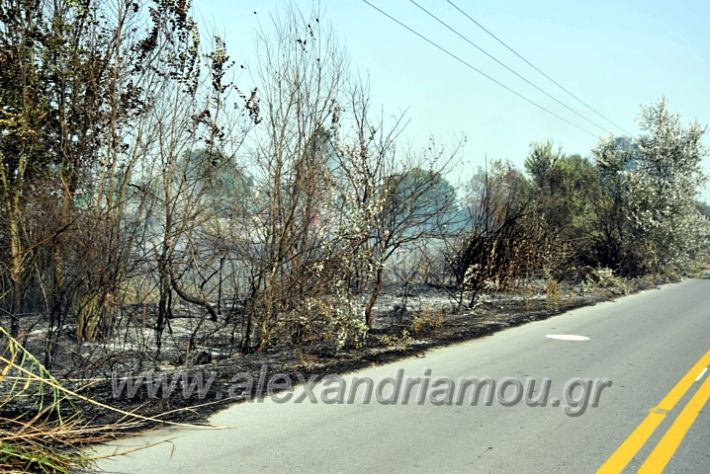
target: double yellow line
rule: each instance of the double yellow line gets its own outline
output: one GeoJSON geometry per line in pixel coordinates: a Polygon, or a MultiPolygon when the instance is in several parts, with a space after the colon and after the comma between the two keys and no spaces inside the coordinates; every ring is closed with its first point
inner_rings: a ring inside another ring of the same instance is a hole
{"type": "MultiPolygon", "coordinates": [[[[644,445],[663,421],[666,416],[677,404],[694,384],[699,375],[703,372],[710,363],[710,351],[708,351],[683,377],[637,427],[597,471],[597,474],[615,474],[621,472],[644,445]]],[[[673,423],[658,443],[641,467],[638,472],[643,474],[660,473],[665,468],[700,412],[710,397],[710,374],[708,374],[704,382],[678,415],[673,423]]]]}

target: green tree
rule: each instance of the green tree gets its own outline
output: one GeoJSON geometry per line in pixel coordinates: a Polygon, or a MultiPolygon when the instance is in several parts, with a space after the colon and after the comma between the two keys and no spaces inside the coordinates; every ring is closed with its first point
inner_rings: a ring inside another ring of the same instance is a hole
{"type": "Polygon", "coordinates": [[[623,274],[639,274],[647,272],[680,271],[687,269],[693,262],[707,254],[709,233],[708,220],[701,213],[696,204],[697,196],[707,177],[702,168],[702,161],[708,152],[701,142],[706,129],[696,122],[684,127],[678,115],[669,113],[665,99],[644,109],[639,121],[643,133],[633,141],[610,138],[601,142],[593,151],[601,176],[604,191],[596,205],[599,230],[596,249],[601,263],[623,274]]]}
{"type": "Polygon", "coordinates": [[[552,237],[556,238],[560,244],[568,247],[571,260],[584,260],[588,252],[595,221],[593,202],[600,191],[599,173],[594,164],[579,155],[566,155],[559,150],[555,151],[551,142],[532,144],[530,153],[525,162],[525,168],[531,179],[535,203],[539,217],[545,221],[552,237]]]}
{"type": "Polygon", "coordinates": [[[417,235],[424,232],[437,233],[445,233],[449,226],[455,225],[459,217],[456,190],[439,172],[416,167],[399,174],[393,174],[386,178],[384,185],[388,190],[384,210],[390,233],[400,232],[405,236],[417,235]]]}

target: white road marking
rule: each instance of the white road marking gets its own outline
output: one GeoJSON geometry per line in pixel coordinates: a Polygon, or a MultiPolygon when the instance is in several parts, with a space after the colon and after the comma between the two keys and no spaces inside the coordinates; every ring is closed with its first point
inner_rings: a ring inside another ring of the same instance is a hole
{"type": "Polygon", "coordinates": [[[695,382],[696,382],[702,379],[705,374],[707,373],[708,369],[706,366],[700,374],[699,374],[695,380],[695,382]]]}
{"type": "Polygon", "coordinates": [[[566,341],[587,341],[591,339],[587,336],[577,335],[555,334],[549,334],[544,337],[551,339],[566,341]]]}

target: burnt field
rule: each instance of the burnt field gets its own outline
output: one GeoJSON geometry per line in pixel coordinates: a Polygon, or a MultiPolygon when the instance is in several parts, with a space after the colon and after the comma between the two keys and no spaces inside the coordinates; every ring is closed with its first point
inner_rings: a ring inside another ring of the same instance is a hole
{"type": "MultiPolygon", "coordinates": [[[[184,317],[174,318],[160,353],[156,353],[154,329],[140,315],[150,314],[151,308],[145,308],[123,322],[123,327],[106,340],[75,346],[70,331],[65,331],[52,370],[57,381],[78,396],[71,396],[53,416],[62,413],[67,417],[80,411],[83,425],[92,427],[111,426],[116,427],[103,435],[109,436],[157,425],[161,423],[203,423],[208,415],[227,405],[266,395],[267,387],[257,383],[250,385],[251,390],[235,388],[235,380],[266,378],[276,373],[289,375],[292,380],[316,380],[328,374],[341,374],[371,365],[387,363],[405,357],[422,354],[428,349],[488,335],[506,328],[545,319],[574,308],[595,304],[624,294],[654,287],[665,280],[645,278],[628,282],[624,287],[595,288],[592,292],[573,285],[562,286],[557,294],[542,291],[493,293],[481,295],[473,308],[455,312],[450,293],[432,287],[387,288],[378,303],[374,325],[360,344],[337,347],[327,335],[312,334],[295,344],[283,340],[275,342],[263,350],[244,352],[238,350],[240,322],[234,319],[216,322],[191,314],[186,307],[184,317]]],[[[25,418],[37,403],[36,392],[29,390],[27,395],[16,396],[3,406],[3,417],[9,419],[25,418]]],[[[41,353],[44,333],[39,322],[20,339],[28,350],[41,353]]],[[[3,384],[4,391],[11,387],[3,384]]]]}

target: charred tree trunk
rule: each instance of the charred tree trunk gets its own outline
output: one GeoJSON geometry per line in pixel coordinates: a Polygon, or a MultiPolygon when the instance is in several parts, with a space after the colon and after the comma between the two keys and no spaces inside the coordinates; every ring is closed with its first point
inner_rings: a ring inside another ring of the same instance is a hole
{"type": "Polygon", "coordinates": [[[375,280],[373,289],[368,302],[365,309],[365,321],[369,329],[372,329],[373,322],[372,311],[375,304],[380,294],[382,287],[382,282],[383,270],[381,266],[377,270],[375,276],[375,280]]]}

